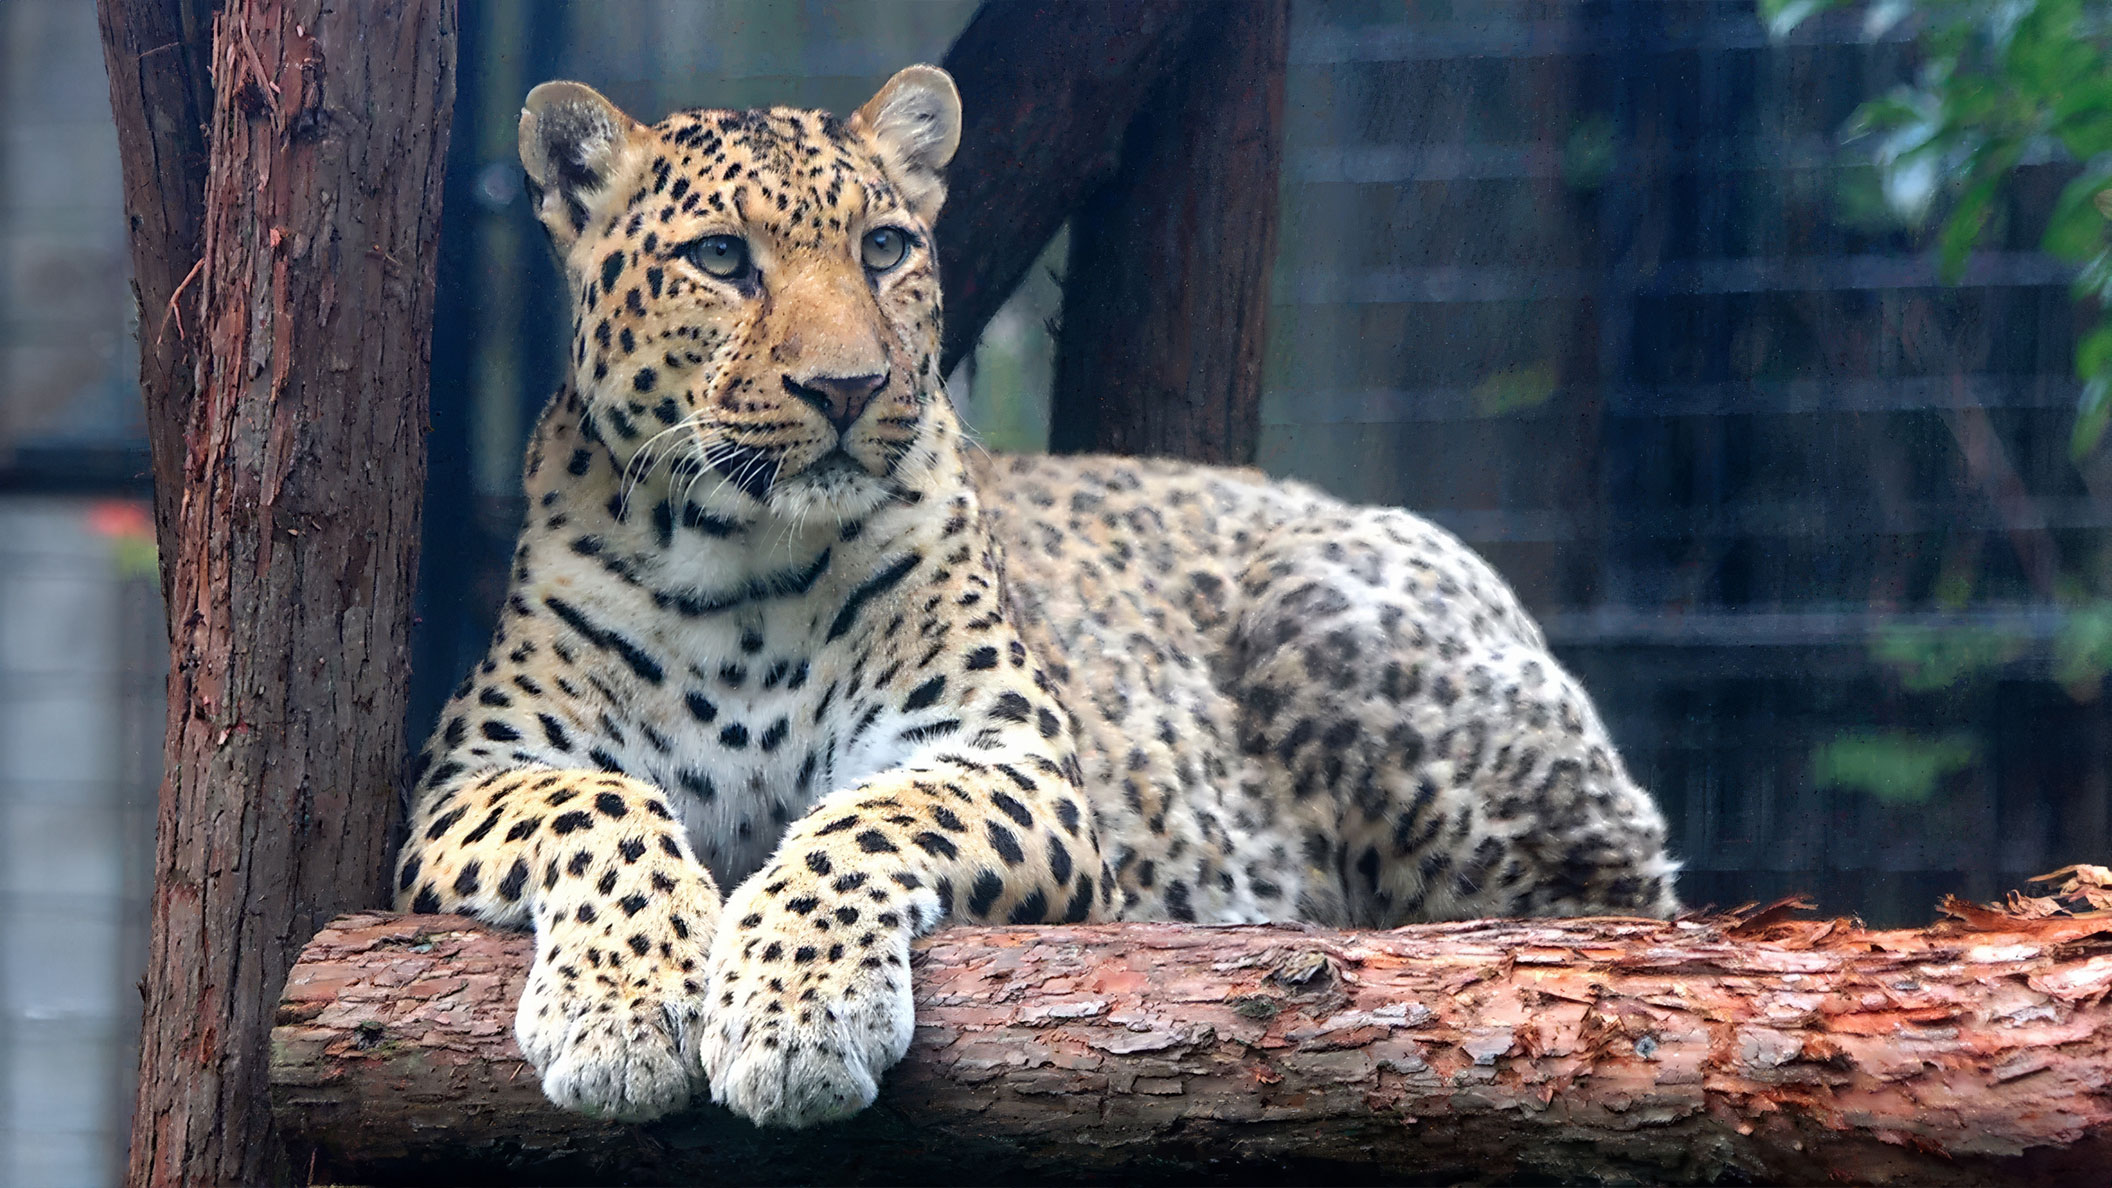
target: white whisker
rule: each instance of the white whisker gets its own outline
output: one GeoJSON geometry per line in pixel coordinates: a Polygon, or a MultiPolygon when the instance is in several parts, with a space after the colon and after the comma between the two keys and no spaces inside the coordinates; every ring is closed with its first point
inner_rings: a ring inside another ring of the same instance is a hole
{"type": "Polygon", "coordinates": [[[686,430],[691,430],[701,424],[701,414],[694,414],[656,433],[644,443],[625,466],[619,480],[619,519],[628,515],[630,498],[637,486],[650,476],[655,466],[653,455],[663,439],[686,430]]]}

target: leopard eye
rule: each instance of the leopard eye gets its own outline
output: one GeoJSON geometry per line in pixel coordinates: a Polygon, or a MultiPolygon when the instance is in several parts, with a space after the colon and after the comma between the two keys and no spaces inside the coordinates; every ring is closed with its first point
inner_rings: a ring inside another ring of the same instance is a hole
{"type": "Polygon", "coordinates": [[[684,255],[701,270],[722,280],[741,280],[752,270],[748,246],[741,237],[729,235],[714,235],[697,240],[684,248],[684,255]]]}
{"type": "Polygon", "coordinates": [[[899,265],[906,256],[910,245],[910,238],[907,233],[895,228],[882,227],[869,232],[861,239],[861,258],[865,267],[874,272],[885,272],[899,265]]]}

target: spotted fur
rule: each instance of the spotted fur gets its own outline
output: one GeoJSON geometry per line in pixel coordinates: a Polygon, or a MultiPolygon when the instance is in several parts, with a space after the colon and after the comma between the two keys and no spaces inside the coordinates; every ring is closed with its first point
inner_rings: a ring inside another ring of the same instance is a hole
{"type": "Polygon", "coordinates": [[[944,922],[1304,920],[1365,927],[1496,914],[1667,913],[1676,908],[1659,811],[1627,775],[1590,703],[1496,573],[1447,533],[1403,511],[1357,507],[1249,472],[1113,458],[991,458],[966,445],[938,375],[939,295],[930,233],[960,122],[950,79],[915,66],[848,120],[800,110],[686,111],[646,128],[577,83],[538,87],[522,117],[522,160],[576,302],[571,376],[535,429],[524,480],[531,505],[491,652],[452,699],[419,764],[410,836],[398,868],[399,905],[534,928],[537,948],[516,1031],[553,1101],[595,1114],[643,1120],[681,1107],[701,1090],[757,1123],[801,1127],[860,1110],[911,1038],[909,941],[944,922]]]}

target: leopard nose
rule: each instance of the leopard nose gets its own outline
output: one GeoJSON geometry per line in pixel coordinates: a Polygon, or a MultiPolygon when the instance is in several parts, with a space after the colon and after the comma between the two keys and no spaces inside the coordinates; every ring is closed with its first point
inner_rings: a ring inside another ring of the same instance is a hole
{"type": "Polygon", "coordinates": [[[789,375],[782,376],[782,383],[787,391],[820,411],[839,432],[845,432],[856,422],[887,382],[887,374],[868,374],[853,376],[815,376],[797,381],[789,375]]]}

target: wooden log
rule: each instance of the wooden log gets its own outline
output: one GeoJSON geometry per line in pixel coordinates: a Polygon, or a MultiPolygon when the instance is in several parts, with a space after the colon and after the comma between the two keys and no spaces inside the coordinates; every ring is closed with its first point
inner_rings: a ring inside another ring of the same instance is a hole
{"type": "Polygon", "coordinates": [[[1072,219],[1053,384],[1050,446],[1053,451],[1172,456],[1223,464],[1250,464],[1258,447],[1267,308],[1275,253],[1289,0],[1241,0],[1207,7],[1180,60],[1128,130],[1118,168],[1106,184],[1088,196],[1072,219]]]}
{"type": "Polygon", "coordinates": [[[965,121],[960,151],[948,169],[949,193],[937,230],[947,317],[941,364],[950,374],[1074,208],[1115,174],[1125,132],[1176,61],[1196,23],[1221,5],[1193,0],[986,0],[943,59],[962,96],[965,121]]]}
{"type": "MultiPolygon", "coordinates": [[[[198,358],[196,392],[180,405],[150,408],[158,485],[175,473],[175,517],[160,524],[172,646],[163,786],[160,792],[130,1183],[258,1184],[297,1178],[270,1126],[267,1046],[275,1005],[302,938],[344,909],[384,901],[388,836],[402,764],[408,628],[423,484],[428,357],[441,174],[453,101],[454,0],[225,0],[213,28],[211,131],[202,213],[198,317],[187,328],[198,358]]],[[[144,52],[191,53],[187,42],[144,52]]]]}
{"type": "Polygon", "coordinates": [[[1151,924],[943,930],[917,944],[917,1040],[866,1115],[815,1133],[764,1132],[711,1107],[641,1128],[567,1115],[546,1104],[511,1035],[529,942],[458,918],[368,913],[342,918],[312,941],[290,978],[273,1039],[272,1094],[283,1134],[310,1150],[316,1174],[365,1182],[1087,1182],[1339,1180],[1807,1183],[2073,1185],[2103,1182],[2112,1150],[2112,920],[1994,918],[1992,930],[1862,931],[1843,922],[1606,920],[1437,924],[1382,933],[1151,924]]]}

